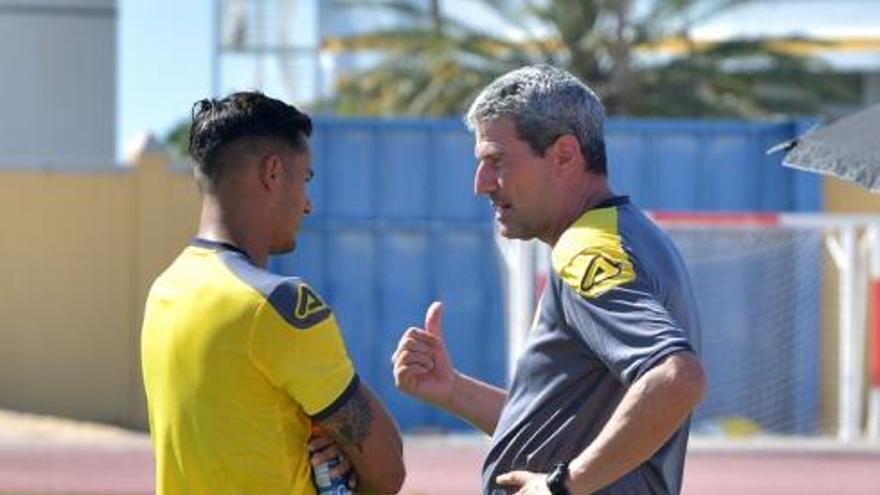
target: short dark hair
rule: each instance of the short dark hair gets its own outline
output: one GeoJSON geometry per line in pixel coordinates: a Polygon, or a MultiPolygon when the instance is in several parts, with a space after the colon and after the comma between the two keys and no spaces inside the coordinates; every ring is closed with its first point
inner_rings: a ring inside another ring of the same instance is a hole
{"type": "Polygon", "coordinates": [[[210,185],[216,185],[223,174],[224,161],[217,158],[223,147],[241,138],[252,137],[277,139],[289,145],[298,153],[307,150],[306,138],[312,134],[312,123],[310,117],[293,106],[255,91],[235,92],[221,99],[207,98],[195,102],[192,109],[192,121],[189,145],[189,151],[194,161],[195,173],[200,182],[205,181],[210,185]]]}

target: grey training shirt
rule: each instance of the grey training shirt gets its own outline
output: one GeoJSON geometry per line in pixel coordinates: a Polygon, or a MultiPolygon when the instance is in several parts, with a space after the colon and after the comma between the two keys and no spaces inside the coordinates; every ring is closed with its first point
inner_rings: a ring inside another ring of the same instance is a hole
{"type": "MultiPolygon", "coordinates": [[[[694,295],[684,264],[668,237],[624,197],[613,198],[584,214],[560,238],[552,252],[553,270],[539,305],[524,351],[517,361],[515,374],[483,470],[483,493],[497,495],[516,492],[494,484],[495,476],[515,469],[547,473],[556,462],[572,460],[590,444],[608,420],[631,384],[671,352],[699,349],[699,322],[694,295]]],[[[597,493],[611,495],[679,494],[689,427],[686,423],[646,462],[597,493]]]]}

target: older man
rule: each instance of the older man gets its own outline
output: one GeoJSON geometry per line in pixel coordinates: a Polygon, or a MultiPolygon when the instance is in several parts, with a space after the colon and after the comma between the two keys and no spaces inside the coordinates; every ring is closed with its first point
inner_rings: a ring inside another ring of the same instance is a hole
{"type": "Polygon", "coordinates": [[[493,82],[476,98],[465,119],[476,135],[475,193],[489,197],[501,235],[511,238],[538,239],[552,246],[552,271],[509,390],[502,390],[457,372],[448,358],[440,322],[441,305],[437,302],[428,309],[425,327],[406,330],[392,359],[398,388],[464,418],[492,436],[492,445],[482,470],[485,494],[674,494],[680,491],[690,415],[704,394],[705,376],[696,354],[699,344],[699,322],[690,281],[681,258],[668,238],[624,196],[615,196],[607,181],[603,128],[604,109],[592,90],[568,73],[545,65],[514,70],[493,82]]]}

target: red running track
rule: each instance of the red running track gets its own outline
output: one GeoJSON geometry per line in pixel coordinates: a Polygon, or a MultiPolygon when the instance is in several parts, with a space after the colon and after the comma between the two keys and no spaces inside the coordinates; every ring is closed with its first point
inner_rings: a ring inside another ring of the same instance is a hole
{"type": "MultiPolygon", "coordinates": [[[[45,435],[32,439],[19,437],[5,438],[0,431],[0,494],[24,494],[131,495],[152,493],[153,466],[148,441],[144,435],[130,434],[117,438],[102,438],[96,441],[81,437],[55,440],[45,435]]],[[[687,461],[684,491],[685,495],[765,495],[880,495],[880,449],[853,452],[836,450],[819,452],[814,449],[803,452],[784,451],[758,452],[708,451],[704,449],[693,449],[687,461]]],[[[463,495],[479,493],[479,472],[486,443],[478,440],[455,438],[421,438],[407,437],[406,442],[407,481],[402,493],[406,495],[463,495]]]]}

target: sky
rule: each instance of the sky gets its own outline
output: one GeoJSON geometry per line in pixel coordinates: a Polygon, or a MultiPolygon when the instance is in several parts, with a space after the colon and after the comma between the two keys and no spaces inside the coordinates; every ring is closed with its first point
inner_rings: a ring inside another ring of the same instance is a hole
{"type": "Polygon", "coordinates": [[[124,155],[124,145],[142,131],[149,131],[161,137],[175,123],[186,117],[193,102],[210,94],[211,88],[212,21],[211,14],[211,0],[118,0],[119,10],[117,32],[117,159],[124,155]]]}
{"type": "MultiPolygon", "coordinates": [[[[117,159],[124,159],[126,146],[145,130],[162,137],[177,123],[187,118],[193,102],[212,93],[213,0],[118,0],[119,13],[117,31],[117,159]]],[[[694,32],[698,35],[708,37],[721,37],[739,34],[781,34],[804,33],[828,36],[880,36],[880,0],[774,0],[760,3],[718,18],[694,32]]],[[[451,9],[466,17],[479,18],[483,13],[468,0],[452,0],[451,9]]],[[[223,78],[232,79],[226,71],[223,78]]]]}

